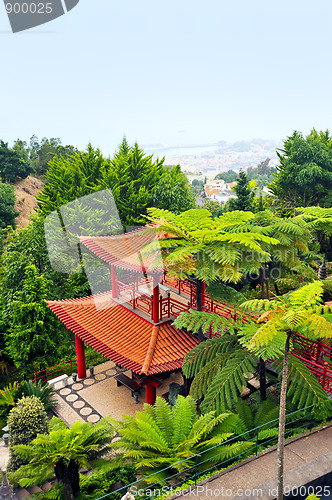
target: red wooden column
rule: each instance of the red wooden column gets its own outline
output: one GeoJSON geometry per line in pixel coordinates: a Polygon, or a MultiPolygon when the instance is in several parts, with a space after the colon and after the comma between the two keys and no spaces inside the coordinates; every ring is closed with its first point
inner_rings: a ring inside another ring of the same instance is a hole
{"type": "Polygon", "coordinates": [[[153,278],[153,302],[152,306],[153,310],[153,322],[158,324],[159,320],[159,282],[158,275],[154,275],[153,278]]]}
{"type": "Polygon", "coordinates": [[[116,275],[116,269],[113,264],[112,266],[111,264],[111,283],[112,297],[114,298],[118,298],[117,282],[116,275]]]}
{"type": "Polygon", "coordinates": [[[205,304],[205,289],[206,285],[205,282],[203,282],[202,287],[202,309],[204,308],[205,304]]]}
{"type": "Polygon", "coordinates": [[[156,398],[156,389],[154,381],[150,378],[152,377],[148,377],[148,380],[146,386],[146,403],[152,405],[154,405],[156,398]]]}
{"type": "Polygon", "coordinates": [[[76,351],[77,357],[78,378],[82,379],[86,377],[86,367],[85,356],[84,343],[76,334],[75,336],[76,351]]]}

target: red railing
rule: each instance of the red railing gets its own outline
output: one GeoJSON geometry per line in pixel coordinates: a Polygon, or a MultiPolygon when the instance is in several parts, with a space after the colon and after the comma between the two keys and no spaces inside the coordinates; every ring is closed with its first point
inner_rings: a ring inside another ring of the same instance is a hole
{"type": "Polygon", "coordinates": [[[302,335],[293,333],[292,338],[292,354],[302,361],[318,379],[324,389],[332,393],[332,348],[328,343],[324,343],[320,341],[314,341],[305,337],[302,335]]]}
{"type": "MultiPolygon", "coordinates": [[[[59,364],[45,369],[38,372],[34,373],[34,382],[36,383],[40,380],[45,382],[52,379],[64,374],[71,375],[76,372],[77,373],[77,358],[73,358],[59,364]]],[[[85,355],[86,363],[92,363],[100,359],[101,355],[96,352],[87,352],[85,355]]],[[[104,361],[109,360],[104,356],[103,355],[104,361]]]]}
{"type": "Polygon", "coordinates": [[[132,300],[129,302],[133,305],[133,309],[137,308],[137,309],[141,310],[147,314],[153,319],[152,317],[153,313],[153,300],[152,296],[149,296],[145,294],[143,294],[137,291],[134,291],[132,296],[132,300]]]}

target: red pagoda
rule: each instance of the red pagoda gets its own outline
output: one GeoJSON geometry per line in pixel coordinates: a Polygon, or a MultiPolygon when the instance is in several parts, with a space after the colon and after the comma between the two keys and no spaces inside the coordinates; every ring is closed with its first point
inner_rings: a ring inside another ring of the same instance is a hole
{"type": "Polygon", "coordinates": [[[168,280],[163,271],[152,269],[153,256],[144,259],[141,253],[144,246],[154,240],[157,236],[147,233],[144,228],[130,233],[115,236],[87,237],[80,237],[81,244],[105,262],[110,267],[111,285],[110,292],[90,296],[86,298],[48,302],[49,306],[68,329],[75,333],[78,373],[78,377],[82,379],[86,376],[84,345],[85,343],[117,364],[133,372],[141,384],[146,386],[146,403],[153,404],[155,400],[155,389],[158,384],[158,374],[174,371],[182,366],[183,358],[197,343],[195,337],[172,326],[172,320],[181,312],[194,306],[195,296],[194,283],[168,280]]]}
{"type": "MultiPolygon", "coordinates": [[[[132,372],[132,376],[141,386],[146,385],[146,402],[154,405],[159,375],[179,369],[182,365],[184,356],[198,343],[195,337],[188,333],[175,328],[171,323],[180,312],[196,308],[196,282],[189,279],[183,280],[171,279],[163,270],[154,268],[154,255],[144,256],[143,248],[157,238],[155,233],[150,233],[143,228],[130,233],[112,236],[80,237],[80,241],[83,247],[103,261],[110,272],[110,291],[85,298],[48,302],[49,306],[62,322],[75,334],[78,371],[78,377],[82,379],[86,374],[84,343],[114,362],[132,372]]],[[[332,392],[332,347],[293,333],[293,354],[304,362],[328,392],[332,392]]],[[[238,307],[235,312],[232,306],[212,300],[207,294],[203,293],[203,307],[205,311],[215,313],[228,318],[237,319],[240,313],[238,307]]]]}

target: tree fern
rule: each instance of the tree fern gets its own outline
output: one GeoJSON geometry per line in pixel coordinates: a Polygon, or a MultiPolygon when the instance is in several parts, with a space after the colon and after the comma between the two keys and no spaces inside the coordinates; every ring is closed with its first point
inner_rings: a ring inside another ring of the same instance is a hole
{"type": "Polygon", "coordinates": [[[221,411],[232,407],[233,403],[237,401],[242,389],[246,384],[245,374],[249,378],[250,374],[254,372],[256,364],[256,360],[250,353],[243,350],[241,350],[234,353],[233,356],[230,356],[226,364],[213,380],[205,396],[205,398],[201,406],[202,411],[205,412],[215,409],[218,415],[221,411]]]}
{"type": "MultiPolygon", "coordinates": [[[[120,439],[111,445],[114,449],[121,449],[127,458],[136,463],[142,475],[153,474],[146,480],[150,484],[158,482],[163,485],[167,478],[184,478],[186,473],[191,471],[195,462],[193,457],[198,454],[198,462],[201,466],[201,470],[205,470],[218,461],[218,456],[206,455],[213,446],[221,444],[217,451],[221,452],[224,441],[238,432],[242,425],[238,416],[227,413],[222,414],[216,417],[214,411],[198,416],[195,402],[190,395],[186,398],[179,396],[175,406],[170,410],[165,412],[165,403],[158,398],[153,408],[145,404],[143,412],[137,412],[136,417],[128,417],[123,421],[118,423],[120,439]],[[168,424],[172,432],[171,443],[162,450],[160,446],[160,438],[156,436],[155,429],[160,426],[160,434],[166,435],[166,428],[168,424]],[[165,414],[167,422],[162,422],[165,414]],[[168,420],[171,412],[172,421],[168,420]],[[150,422],[152,417],[154,423],[150,422]]],[[[226,442],[224,454],[228,459],[236,455],[226,442]]],[[[243,454],[250,447],[245,443],[242,447],[243,454]]]]}
{"type": "Polygon", "coordinates": [[[194,376],[208,363],[214,360],[217,355],[223,353],[228,353],[233,352],[237,342],[236,337],[226,334],[222,337],[213,337],[200,344],[194,348],[185,355],[182,367],[182,371],[186,378],[190,378],[194,376]]]}
{"type": "Polygon", "coordinates": [[[157,399],[153,408],[153,416],[164,438],[167,442],[170,447],[172,443],[173,425],[172,412],[169,404],[165,400],[161,398],[157,398],[157,399]]]}
{"type": "Polygon", "coordinates": [[[332,401],[329,399],[327,394],[317,379],[303,362],[291,354],[289,360],[289,372],[288,376],[289,380],[289,385],[287,395],[291,402],[299,408],[304,408],[313,405],[318,405],[320,413],[323,407],[325,410],[325,414],[328,409],[332,411],[332,401]]]}
{"type": "Polygon", "coordinates": [[[187,438],[194,421],[195,416],[194,407],[195,409],[195,404],[193,399],[180,398],[178,397],[175,404],[173,416],[173,428],[172,445],[174,446],[180,443],[182,440],[187,438]]]}
{"type": "MultiPolygon", "coordinates": [[[[174,326],[179,329],[184,328],[193,333],[197,333],[201,328],[204,333],[207,333],[210,329],[214,333],[220,332],[221,333],[226,331],[230,332],[234,332],[234,322],[228,318],[223,317],[219,314],[202,312],[203,311],[196,311],[191,309],[187,312],[182,312],[176,319],[173,323],[174,326]]],[[[230,315],[230,311],[227,311],[227,306],[226,306],[225,314],[230,315]]]]}

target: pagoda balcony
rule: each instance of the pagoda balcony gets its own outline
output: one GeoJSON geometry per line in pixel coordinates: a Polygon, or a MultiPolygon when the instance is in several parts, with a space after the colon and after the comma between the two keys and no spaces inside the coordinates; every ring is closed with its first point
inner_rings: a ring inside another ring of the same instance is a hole
{"type": "MultiPolygon", "coordinates": [[[[158,310],[159,322],[169,321],[170,319],[174,319],[182,312],[192,309],[197,310],[196,291],[196,285],[194,281],[188,279],[184,280],[180,280],[171,278],[166,275],[158,286],[158,310]]],[[[121,302],[123,306],[135,312],[143,318],[153,321],[154,302],[153,293],[153,280],[147,277],[139,280],[136,278],[133,284],[132,274],[117,276],[117,299],[121,302]]],[[[239,316],[239,312],[235,310],[234,306],[230,305],[211,299],[209,295],[203,292],[202,301],[202,310],[206,312],[212,312],[228,319],[230,318],[237,319],[239,316]]]]}

